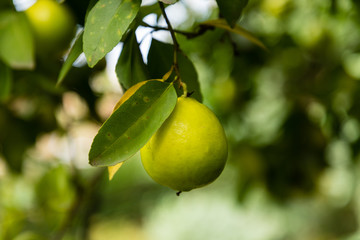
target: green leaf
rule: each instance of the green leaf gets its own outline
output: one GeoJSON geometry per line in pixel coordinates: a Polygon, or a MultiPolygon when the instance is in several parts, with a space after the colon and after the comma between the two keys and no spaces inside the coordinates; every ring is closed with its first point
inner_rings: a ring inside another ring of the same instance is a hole
{"type": "MultiPolygon", "coordinates": [[[[148,56],[148,65],[150,77],[155,79],[162,78],[165,73],[169,71],[173,63],[173,58],[174,50],[173,45],[164,43],[153,39],[150,48],[148,56]]],[[[195,68],[192,62],[182,52],[178,52],[178,64],[182,81],[186,83],[188,92],[193,92],[192,96],[199,101],[202,102],[202,95],[200,89],[200,85],[198,80],[198,76],[195,68]]],[[[178,89],[178,94],[181,95],[181,94],[178,89]]]]}
{"type": "MultiPolygon", "coordinates": [[[[178,53],[178,65],[179,65],[182,82],[185,82],[187,86],[188,93],[192,93],[191,97],[195,98],[196,99],[200,102],[202,102],[202,96],[200,88],[200,84],[198,80],[198,76],[195,68],[193,64],[187,56],[182,53],[178,53]]],[[[178,93],[180,96],[180,93],[178,89],[178,93]]]]}
{"type": "Polygon", "coordinates": [[[231,27],[227,24],[225,20],[221,19],[217,19],[215,20],[211,20],[201,23],[201,25],[216,27],[222,29],[229,31],[242,36],[265,50],[267,50],[267,47],[257,38],[250,32],[243,28],[237,25],[235,27],[231,27]]]}
{"type": "Polygon", "coordinates": [[[231,27],[234,27],[237,21],[240,17],[244,8],[245,8],[248,3],[248,0],[216,0],[217,3],[220,11],[220,13],[226,20],[231,27]]]}
{"type": "Polygon", "coordinates": [[[159,81],[153,80],[147,82],[143,85],[109,117],[100,129],[93,141],[89,154],[89,160],[91,165],[96,166],[110,166],[126,160],[140,150],[168,117],[176,105],[177,97],[173,84],[159,81]]]}
{"type": "Polygon", "coordinates": [[[73,64],[83,51],[82,49],[83,43],[83,32],[81,32],[75,42],[71,49],[67,58],[62,66],[58,77],[57,84],[57,85],[61,84],[67,74],[70,70],[73,64]]]}
{"type": "Polygon", "coordinates": [[[12,74],[11,69],[7,66],[0,62],[0,101],[4,101],[5,100],[9,97],[11,89],[12,83],[12,74]]]}
{"type": "Polygon", "coordinates": [[[135,18],[140,8],[141,0],[99,0],[96,4],[90,11],[86,19],[84,31],[83,47],[89,66],[92,67],[117,45],[132,22],[135,18]]]}
{"type": "Polygon", "coordinates": [[[123,88],[127,89],[139,82],[144,81],[148,79],[148,75],[146,66],[143,61],[142,55],[136,37],[135,32],[131,31],[128,35],[124,42],[123,48],[118,60],[116,67],[116,73],[120,83],[123,88]]]}
{"type": "Polygon", "coordinates": [[[35,66],[34,39],[26,18],[24,14],[19,12],[11,11],[4,11],[0,13],[0,58],[8,65],[12,68],[17,69],[33,69],[35,66]]]}

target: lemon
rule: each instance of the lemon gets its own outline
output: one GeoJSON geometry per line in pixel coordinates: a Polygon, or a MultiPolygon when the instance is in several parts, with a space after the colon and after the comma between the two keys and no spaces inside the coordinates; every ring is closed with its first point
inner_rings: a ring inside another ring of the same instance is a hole
{"type": "Polygon", "coordinates": [[[178,191],[187,191],[204,186],[214,181],[221,173],[225,165],[228,152],[227,142],[225,134],[221,124],[213,112],[204,105],[189,97],[179,97],[175,109],[169,117],[141,150],[141,157],[143,165],[148,174],[158,183],[178,191]]]}
{"type": "Polygon", "coordinates": [[[76,25],[74,16],[69,9],[53,0],[39,0],[25,11],[35,36],[36,41],[40,51],[48,51],[63,50],[69,43],[74,34],[76,25]]]}

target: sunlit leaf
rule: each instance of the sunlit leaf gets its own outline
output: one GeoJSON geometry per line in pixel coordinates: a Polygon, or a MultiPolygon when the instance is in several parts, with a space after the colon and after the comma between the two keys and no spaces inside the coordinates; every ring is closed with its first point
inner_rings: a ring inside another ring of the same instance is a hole
{"type": "Polygon", "coordinates": [[[57,82],[57,85],[61,84],[67,74],[70,70],[73,64],[83,51],[82,52],[83,40],[83,32],[81,32],[76,40],[69,53],[67,58],[62,66],[62,67],[59,74],[57,82]]]}
{"type": "Polygon", "coordinates": [[[0,13],[0,58],[7,64],[12,68],[17,69],[33,69],[35,66],[35,61],[34,40],[29,26],[26,18],[24,14],[22,13],[11,11],[4,11],[0,13]]]}
{"type": "Polygon", "coordinates": [[[119,0],[115,1],[111,0],[99,0],[96,4],[90,11],[86,19],[84,32],[83,47],[89,66],[92,67],[117,45],[136,16],[140,8],[141,0],[119,0]]]}
{"type": "MultiPolygon", "coordinates": [[[[173,63],[173,59],[174,51],[173,45],[167,44],[153,39],[151,45],[148,56],[148,65],[151,78],[161,78],[168,72],[171,67],[173,63]]],[[[182,81],[186,83],[188,91],[193,93],[192,97],[196,98],[200,103],[202,100],[202,95],[200,89],[200,85],[198,80],[198,76],[195,68],[192,62],[182,52],[178,52],[178,64],[182,81]]]]}
{"type": "Polygon", "coordinates": [[[211,26],[223,29],[237,34],[242,36],[247,39],[253,43],[266,50],[267,49],[265,45],[257,38],[251,33],[245,29],[237,25],[234,27],[233,28],[229,26],[225,20],[221,19],[217,19],[215,20],[211,20],[201,23],[201,25],[211,26]]]}
{"type": "Polygon", "coordinates": [[[11,69],[7,66],[0,62],[0,101],[6,100],[9,97],[11,89],[12,83],[12,74],[11,69]]]}
{"type": "Polygon", "coordinates": [[[172,84],[154,80],[155,81],[149,81],[144,84],[110,116],[100,129],[93,141],[89,154],[89,160],[91,165],[96,166],[111,166],[126,160],[140,150],[168,117],[175,106],[177,98],[175,90],[172,84]]]}
{"type": "Polygon", "coordinates": [[[117,171],[118,171],[124,162],[121,162],[113,166],[109,166],[108,169],[109,176],[109,180],[112,180],[117,171]]]}
{"type": "Polygon", "coordinates": [[[123,48],[120,56],[117,63],[116,68],[116,73],[121,86],[127,89],[139,82],[144,81],[148,79],[148,75],[146,66],[143,61],[142,55],[136,37],[135,32],[132,31],[127,37],[124,42],[123,48]]]}
{"type": "Polygon", "coordinates": [[[218,4],[221,15],[224,17],[231,27],[235,26],[236,22],[240,17],[244,8],[245,8],[248,3],[248,0],[216,0],[217,4],[218,4]]]}

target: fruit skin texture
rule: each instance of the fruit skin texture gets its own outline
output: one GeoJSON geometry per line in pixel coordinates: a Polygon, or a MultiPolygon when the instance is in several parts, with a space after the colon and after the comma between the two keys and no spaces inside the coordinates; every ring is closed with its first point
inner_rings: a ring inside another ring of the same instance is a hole
{"type": "Polygon", "coordinates": [[[226,137],[223,129],[217,117],[204,105],[191,98],[185,97],[180,97],[174,110],[169,117],[141,150],[141,157],[143,165],[148,174],[158,183],[178,191],[187,191],[207,185],[216,179],[222,171],[226,162],[228,151],[226,137]]]}
{"type": "Polygon", "coordinates": [[[69,9],[53,0],[39,0],[24,12],[28,18],[31,26],[35,35],[36,42],[38,47],[40,51],[48,51],[63,50],[70,42],[75,32],[75,27],[76,25],[74,17],[69,9]]]}

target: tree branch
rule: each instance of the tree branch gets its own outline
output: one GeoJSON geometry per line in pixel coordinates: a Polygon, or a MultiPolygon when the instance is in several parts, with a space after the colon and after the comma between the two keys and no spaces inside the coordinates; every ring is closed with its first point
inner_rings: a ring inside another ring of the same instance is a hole
{"type": "Polygon", "coordinates": [[[160,8],[164,17],[165,20],[168,26],[168,30],[169,30],[173,41],[174,49],[174,56],[173,61],[174,69],[180,83],[181,84],[180,72],[178,67],[177,54],[180,49],[179,46],[178,42],[175,35],[175,32],[172,26],[166,13],[164,4],[163,2],[159,2],[160,8]]]}
{"type": "MultiPolygon", "coordinates": [[[[194,32],[190,32],[174,29],[173,28],[173,32],[184,35],[185,36],[188,38],[194,38],[202,34],[202,31],[194,32]]],[[[144,22],[141,22],[141,26],[152,28],[155,31],[170,31],[170,29],[165,27],[155,26],[149,24],[144,22]]]]}

